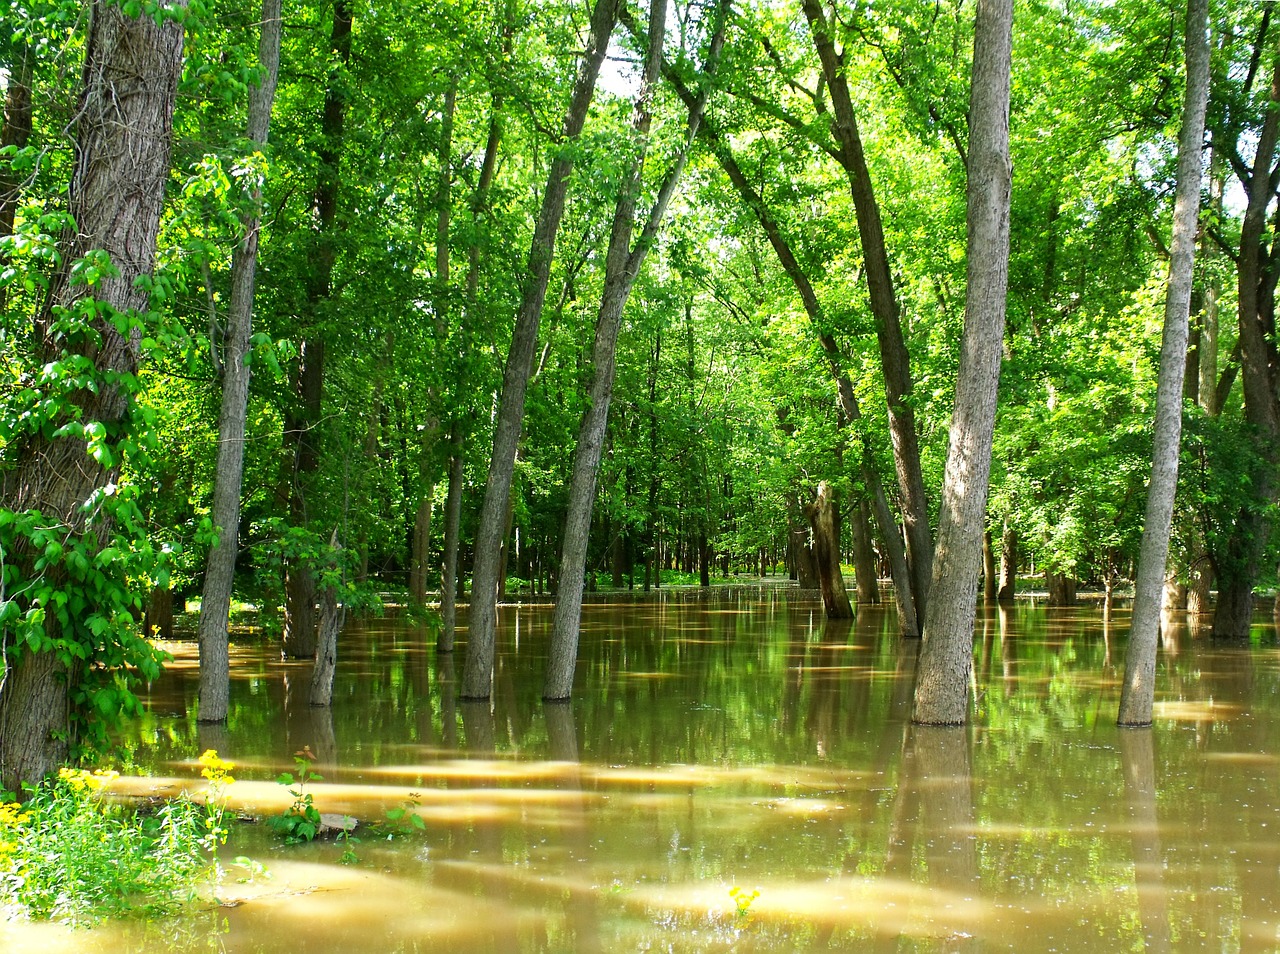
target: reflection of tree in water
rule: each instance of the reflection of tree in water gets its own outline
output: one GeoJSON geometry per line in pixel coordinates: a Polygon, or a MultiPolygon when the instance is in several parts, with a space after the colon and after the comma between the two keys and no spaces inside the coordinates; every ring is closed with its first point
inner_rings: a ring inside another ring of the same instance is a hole
{"type": "Polygon", "coordinates": [[[1157,795],[1152,734],[1151,727],[1141,728],[1122,728],[1118,730],[1118,743],[1123,769],[1126,803],[1129,815],[1138,910],[1147,954],[1163,954],[1171,949],[1169,926],[1168,900],[1163,878],[1164,864],[1157,813],[1157,795]]]}

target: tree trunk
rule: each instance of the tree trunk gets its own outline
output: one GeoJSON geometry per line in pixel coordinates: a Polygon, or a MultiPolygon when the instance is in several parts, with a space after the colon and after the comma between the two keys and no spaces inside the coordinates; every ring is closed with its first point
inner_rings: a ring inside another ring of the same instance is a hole
{"type": "Polygon", "coordinates": [[[1069,575],[1060,573],[1046,566],[1045,573],[1045,579],[1048,596],[1047,605],[1062,607],[1076,605],[1076,581],[1069,575]]]}
{"type": "MultiPolygon", "coordinates": [[[[496,607],[504,517],[510,495],[516,451],[523,419],[525,396],[535,354],[539,323],[549,278],[550,267],[573,164],[572,153],[564,149],[552,162],[528,257],[522,295],[504,375],[486,489],[475,540],[475,554],[468,640],[462,687],[463,699],[488,699],[491,689],[496,633],[496,607]]],[[[564,121],[561,140],[571,142],[581,133],[594,92],[596,81],[620,7],[620,0],[596,0],[587,47],[580,61],[572,99],[564,121]]]]}
{"type": "Polygon", "coordinates": [[[842,574],[840,562],[838,508],[833,489],[827,481],[819,482],[815,498],[805,509],[811,525],[813,540],[813,561],[816,568],[825,611],[827,619],[852,619],[854,615],[842,574]]]}
{"type": "Polygon", "coordinates": [[[870,507],[865,499],[861,499],[850,511],[852,522],[856,593],[858,603],[864,605],[874,605],[880,603],[878,577],[876,571],[875,557],[872,544],[872,533],[870,521],[870,507]]]}
{"type": "MultiPolygon", "coordinates": [[[[347,105],[344,80],[336,70],[330,75],[323,110],[321,144],[318,150],[319,169],[313,198],[319,224],[312,266],[307,279],[307,297],[314,321],[320,319],[332,297],[332,275],[336,257],[334,238],[340,183],[340,157],[347,105]]],[[[309,518],[306,501],[311,475],[318,469],[319,457],[316,430],[321,421],[326,353],[324,329],[316,327],[301,341],[297,385],[299,409],[291,416],[289,435],[295,449],[290,514],[294,526],[303,526],[309,518]]],[[[296,658],[314,657],[316,641],[316,585],[310,568],[294,563],[286,570],[286,607],[282,652],[296,658]]],[[[330,45],[342,69],[349,64],[351,56],[352,17],[347,0],[335,0],[330,45]]]]}
{"type": "Polygon", "coordinates": [[[992,533],[989,528],[984,531],[983,542],[983,586],[984,602],[989,604],[997,601],[997,588],[996,565],[992,533]]]}
{"type": "MultiPolygon", "coordinates": [[[[200,652],[199,721],[216,722],[226,719],[229,702],[228,624],[237,553],[247,409],[251,370],[248,363],[252,325],[253,304],[261,215],[256,206],[261,200],[261,187],[253,188],[254,211],[242,217],[243,237],[233,252],[230,298],[222,358],[222,399],[219,420],[218,450],[210,517],[219,535],[207,558],[198,630],[200,652]]],[[[260,84],[249,92],[248,141],[264,147],[267,142],[279,65],[282,0],[263,0],[259,44],[260,84]]]]}
{"type": "MultiPolygon", "coordinates": [[[[79,231],[64,236],[60,270],[54,277],[48,301],[55,307],[68,308],[90,295],[116,312],[146,311],[149,296],[137,281],[151,272],[165,183],[169,171],[173,107],[183,60],[183,31],[178,20],[125,16],[120,7],[101,2],[93,3],[83,76],[84,89],[76,116],[76,160],[69,193],[70,209],[79,231]],[[71,281],[71,265],[95,248],[106,251],[118,272],[93,286],[71,281]]],[[[62,664],[59,651],[20,651],[6,632],[7,671],[0,685],[0,788],[18,790],[21,782],[35,782],[63,759],[71,731],[72,695],[77,676],[62,664]]],[[[82,506],[93,493],[115,479],[116,469],[103,469],[87,452],[84,439],[34,436],[8,451],[17,465],[0,477],[0,507],[18,512],[35,509],[77,534],[85,533],[91,513],[82,506]]],[[[93,323],[97,338],[90,357],[96,370],[107,375],[135,375],[139,360],[139,336],[122,337],[113,322],[99,318],[93,323]]],[[[75,392],[75,414],[82,423],[101,422],[110,430],[124,419],[130,399],[109,379],[101,387],[75,392]]],[[[51,314],[36,321],[44,358],[57,361],[63,345],[48,334],[51,314]]],[[[30,555],[9,552],[6,561],[26,563],[30,555]]],[[[57,640],[56,622],[49,622],[50,635],[57,640]]],[[[184,10],[184,0],[175,0],[170,7],[184,10]]],[[[86,615],[95,607],[91,593],[86,615]]]]}
{"type": "Polygon", "coordinates": [[[1004,327],[1008,271],[1011,171],[1008,130],[1013,0],[977,0],[970,106],[966,315],[941,508],[936,559],[926,612],[913,715],[914,722],[933,725],[951,725],[966,722],[974,623],[1004,327]]]}
{"type": "Polygon", "coordinates": [[[1014,527],[1006,522],[1002,534],[1000,573],[1000,581],[997,599],[1001,602],[1012,602],[1016,595],[1017,569],[1018,564],[1017,545],[1017,532],[1014,527]]]}
{"type": "MultiPolygon", "coordinates": [[[[5,149],[22,150],[27,146],[33,126],[32,92],[34,55],[25,41],[14,41],[20,48],[15,63],[10,64],[3,118],[3,128],[0,132],[0,167],[0,239],[12,235],[16,211],[21,195],[22,179],[12,171],[12,156],[4,153],[5,149]]],[[[8,285],[0,287],[0,313],[7,307],[8,285]]],[[[0,270],[6,257],[0,253],[0,270]]]]}
{"type": "Polygon", "coordinates": [[[144,632],[150,637],[170,640],[174,639],[174,625],[173,592],[167,585],[163,587],[155,587],[151,590],[144,620],[144,632]]]}
{"type": "Polygon", "coordinates": [[[911,403],[912,380],[878,204],[864,154],[848,84],[843,55],[836,51],[830,27],[819,0],[803,0],[803,8],[829,91],[835,120],[830,125],[840,147],[837,157],[848,176],[857,221],[871,307],[875,320],[884,378],[894,459],[903,501],[902,509],[916,615],[924,615],[931,578],[934,546],[928,520],[928,502],[923,481],[915,419],[911,403]]]}
{"type": "Polygon", "coordinates": [[[795,526],[790,532],[791,541],[795,562],[797,585],[799,589],[804,590],[819,589],[819,584],[813,549],[809,542],[810,534],[808,530],[795,526]]]}
{"type": "Polygon", "coordinates": [[[448,653],[453,652],[456,629],[456,610],[459,555],[459,540],[462,488],[464,477],[464,469],[462,425],[455,419],[450,436],[450,447],[451,451],[445,513],[444,559],[441,594],[441,628],[437,643],[437,652],[448,653]]]}
{"type": "MultiPolygon", "coordinates": [[[[598,468],[604,444],[616,368],[616,348],[623,310],[650,247],[654,244],[670,200],[678,184],[708,101],[710,82],[704,84],[703,92],[690,108],[685,139],[660,188],[638,242],[632,247],[633,229],[652,115],[652,100],[660,72],[666,13],[666,0],[651,0],[648,50],[635,110],[634,129],[639,145],[617,200],[605,266],[604,290],[597,318],[588,404],[579,432],[573,462],[561,558],[561,585],[557,593],[543,700],[563,700],[571,696],[579,633],[583,578],[598,468]]],[[[711,78],[724,40],[725,5],[722,1],[704,75],[711,78]]]]}
{"type": "Polygon", "coordinates": [[[1163,336],[1156,401],[1153,459],[1135,590],[1132,620],[1118,722],[1123,726],[1150,725],[1153,716],[1155,671],[1161,604],[1177,483],[1190,300],[1200,196],[1203,136],[1209,83],[1208,0],[1188,0],[1186,27],[1186,87],[1179,147],[1178,177],[1163,336]]]}
{"type": "MultiPolygon", "coordinates": [[[[345,612],[337,601],[337,586],[331,584],[321,589],[319,629],[309,696],[310,705],[316,707],[327,707],[331,704],[334,676],[336,669],[337,639],[343,625],[345,612]]],[[[336,556],[341,549],[336,529],[331,539],[330,547],[336,556]]]]}

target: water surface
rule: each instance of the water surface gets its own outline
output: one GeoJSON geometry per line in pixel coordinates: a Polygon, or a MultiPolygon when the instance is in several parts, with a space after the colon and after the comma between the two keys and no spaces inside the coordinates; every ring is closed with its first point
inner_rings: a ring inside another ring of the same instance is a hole
{"type": "Polygon", "coordinates": [[[309,664],[284,661],[266,644],[234,645],[231,719],[213,730],[195,723],[195,646],[174,643],[175,662],[147,694],[147,713],[122,739],[118,755],[130,792],[199,788],[196,756],[210,746],[238,764],[232,802],[249,815],[279,812],[290,798],[273,780],[305,745],[317,758],[319,809],[362,819],[356,866],[338,865],[343,847],[333,842],[283,848],[259,823],[236,827],[216,910],[158,925],[116,925],[73,934],[54,926],[0,925],[0,947],[7,951],[450,952],[1007,951],[1280,951],[1280,658],[1273,625],[1259,623],[1252,644],[1223,646],[1172,627],[1159,663],[1155,728],[1123,731],[1114,727],[1128,618],[1121,610],[1107,623],[1098,608],[980,608],[975,641],[974,722],[965,729],[922,729],[907,722],[917,644],[898,641],[891,611],[862,608],[855,623],[826,623],[814,596],[769,586],[614,598],[585,606],[576,697],[570,706],[539,702],[551,606],[504,606],[492,704],[461,704],[453,687],[463,659],[436,656],[429,633],[394,616],[350,625],[343,634],[332,711],[307,706],[309,664]],[[426,833],[389,841],[369,827],[397,807],[420,815],[426,833]],[[271,874],[251,878],[229,861],[251,855],[271,874]],[[753,901],[738,915],[732,888],[753,901]]]}

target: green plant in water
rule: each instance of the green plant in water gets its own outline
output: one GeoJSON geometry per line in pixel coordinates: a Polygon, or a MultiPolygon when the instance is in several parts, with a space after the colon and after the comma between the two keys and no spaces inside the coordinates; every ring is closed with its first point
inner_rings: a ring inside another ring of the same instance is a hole
{"type": "Polygon", "coordinates": [[[344,814],[342,820],[342,828],[337,838],[344,848],[339,860],[340,864],[351,865],[359,863],[359,858],[352,847],[352,843],[359,843],[360,839],[351,834],[355,824],[355,820],[344,814]]]}
{"type": "Polygon", "coordinates": [[[63,768],[57,777],[36,786],[25,786],[26,801],[0,800],[0,906],[34,919],[54,919],[81,925],[136,913],[152,916],[169,913],[197,899],[200,886],[218,876],[217,866],[210,863],[214,849],[225,841],[224,804],[216,782],[202,805],[184,796],[166,801],[154,812],[143,811],[103,797],[103,791],[117,775],[113,772],[91,772],[63,768]]]}
{"type": "Polygon", "coordinates": [[[275,781],[288,788],[294,802],[283,813],[268,820],[269,827],[289,844],[297,844],[314,840],[321,826],[320,814],[313,804],[313,795],[306,789],[309,783],[322,780],[322,776],[311,769],[314,756],[309,745],[294,754],[296,773],[286,772],[280,774],[275,781]]]}
{"type": "Polygon", "coordinates": [[[385,819],[377,828],[380,833],[384,833],[387,840],[392,840],[399,837],[405,837],[416,832],[425,832],[426,828],[424,821],[416,812],[421,797],[416,793],[411,793],[408,799],[399,807],[387,810],[385,814],[385,819]]]}

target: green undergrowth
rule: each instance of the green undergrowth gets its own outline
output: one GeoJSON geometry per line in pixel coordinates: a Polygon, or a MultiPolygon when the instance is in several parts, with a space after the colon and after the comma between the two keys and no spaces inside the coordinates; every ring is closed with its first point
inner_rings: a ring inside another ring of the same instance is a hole
{"type": "Polygon", "coordinates": [[[230,783],[229,766],[210,751],[200,760],[209,786],[199,801],[184,795],[152,806],[130,805],[105,794],[116,773],[63,768],[58,775],[36,786],[25,786],[21,803],[9,795],[0,801],[0,915],[90,925],[107,918],[165,916],[198,902],[204,889],[220,876],[214,853],[227,837],[224,789],[230,783]]]}

